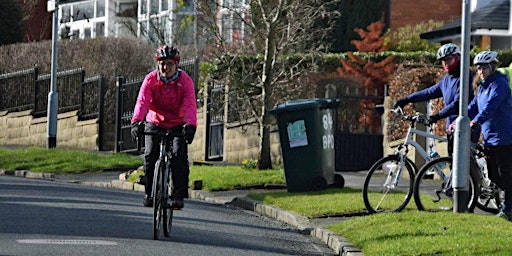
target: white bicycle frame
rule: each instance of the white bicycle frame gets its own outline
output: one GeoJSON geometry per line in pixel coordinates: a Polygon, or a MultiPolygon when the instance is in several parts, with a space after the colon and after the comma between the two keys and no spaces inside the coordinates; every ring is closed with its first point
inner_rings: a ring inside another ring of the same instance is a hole
{"type": "MultiPolygon", "coordinates": [[[[448,142],[447,138],[428,132],[416,129],[414,125],[410,125],[408,129],[406,137],[404,143],[399,146],[396,152],[400,159],[399,166],[387,166],[388,170],[388,177],[384,185],[386,187],[389,189],[394,189],[397,185],[400,179],[401,175],[402,169],[405,164],[408,152],[408,147],[409,145],[413,146],[420,155],[424,158],[426,162],[430,161],[432,159],[425,149],[417,142],[413,140],[412,135],[415,134],[426,138],[430,138],[442,142],[448,142]],[[395,175],[393,175],[395,167],[399,167],[395,175]]],[[[393,111],[396,113],[399,112],[403,115],[403,109],[399,108],[393,111]]],[[[416,123],[418,121],[412,121],[416,123]]]]}
{"type": "Polygon", "coordinates": [[[414,134],[427,138],[431,138],[438,141],[443,142],[447,142],[448,140],[447,138],[428,132],[416,129],[416,128],[409,127],[408,130],[407,135],[403,144],[402,144],[405,148],[409,145],[413,146],[418,153],[428,162],[428,161],[432,160],[430,156],[427,152],[419,143],[412,139],[412,135],[414,134]]]}

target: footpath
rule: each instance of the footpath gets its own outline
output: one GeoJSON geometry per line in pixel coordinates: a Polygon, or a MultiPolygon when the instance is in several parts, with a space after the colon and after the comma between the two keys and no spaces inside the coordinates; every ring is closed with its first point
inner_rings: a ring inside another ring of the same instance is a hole
{"type": "MultiPolygon", "coordinates": [[[[269,217],[288,224],[296,228],[302,233],[310,236],[323,242],[338,255],[347,256],[363,256],[361,250],[357,248],[344,238],[337,235],[325,228],[326,225],[342,221],[347,218],[342,217],[310,219],[306,217],[265,204],[259,201],[253,200],[247,197],[248,193],[254,190],[234,190],[228,191],[210,192],[199,190],[190,190],[189,194],[191,199],[201,200],[206,202],[218,204],[228,204],[236,207],[254,212],[261,215],[269,217]]],[[[142,185],[125,181],[126,172],[114,171],[92,174],[81,174],[59,175],[48,173],[37,173],[26,171],[8,171],[0,170],[0,175],[10,175],[19,177],[50,180],[60,182],[73,183],[99,187],[133,190],[144,192],[144,188],[142,185]]],[[[346,182],[345,186],[352,187],[351,184],[356,185],[360,183],[364,178],[363,174],[353,173],[343,173],[346,182]],[[352,183],[346,183],[350,180],[352,183]]]]}

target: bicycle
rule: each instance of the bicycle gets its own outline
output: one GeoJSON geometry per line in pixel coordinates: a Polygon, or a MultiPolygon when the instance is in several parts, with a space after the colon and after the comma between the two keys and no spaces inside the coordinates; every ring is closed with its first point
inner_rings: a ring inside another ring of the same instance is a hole
{"type": "Polygon", "coordinates": [[[418,168],[412,160],[407,157],[409,150],[409,146],[413,146],[416,150],[428,163],[432,158],[423,147],[412,138],[413,135],[431,138],[437,141],[447,142],[446,138],[424,131],[416,129],[416,124],[430,125],[420,112],[413,115],[405,115],[401,108],[397,108],[391,111],[400,114],[403,119],[410,122],[406,137],[403,143],[399,145],[395,153],[384,157],[376,161],[368,171],[363,187],[363,198],[365,206],[370,213],[385,212],[397,212],[403,210],[411,199],[413,192],[414,179],[417,172],[418,168]]]}
{"type": "MultiPolygon", "coordinates": [[[[172,182],[168,182],[172,176],[172,171],[170,167],[170,163],[173,156],[172,152],[173,142],[172,144],[174,138],[183,136],[183,134],[176,132],[172,133],[169,128],[168,130],[157,132],[144,132],[140,135],[155,135],[161,138],[159,145],[160,147],[160,156],[155,164],[154,175],[152,185],[151,196],[153,199],[153,236],[154,240],[158,240],[163,226],[163,233],[165,237],[169,237],[171,233],[173,213],[174,210],[168,202],[169,196],[173,189],[172,182]]],[[[137,143],[137,148],[140,153],[141,147],[141,138],[138,138],[137,143]]]]}
{"type": "MultiPolygon", "coordinates": [[[[419,211],[444,211],[453,210],[452,165],[453,160],[452,157],[442,157],[431,161],[423,166],[418,173],[415,180],[414,189],[414,201],[419,211]]],[[[476,207],[484,211],[492,213],[498,213],[500,206],[504,199],[503,192],[493,183],[488,178],[483,147],[481,144],[473,144],[470,150],[470,166],[469,195],[467,205],[468,212],[473,212],[476,207]]]]}

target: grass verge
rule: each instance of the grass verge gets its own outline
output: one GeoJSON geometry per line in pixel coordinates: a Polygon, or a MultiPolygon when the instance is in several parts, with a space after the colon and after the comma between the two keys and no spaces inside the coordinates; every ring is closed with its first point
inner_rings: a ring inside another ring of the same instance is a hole
{"type": "MultiPolygon", "coordinates": [[[[331,231],[345,238],[364,252],[365,255],[512,255],[512,243],[508,240],[512,235],[512,226],[510,222],[492,215],[472,214],[455,214],[451,212],[431,213],[417,211],[411,201],[405,211],[400,213],[385,213],[356,217],[343,218],[340,222],[326,227],[331,231]]],[[[49,149],[32,147],[19,149],[0,149],[0,168],[8,170],[27,170],[35,172],[48,172],[60,174],[73,173],[98,172],[111,169],[131,167],[135,169],[142,165],[142,159],[131,155],[114,153],[103,154],[57,149],[49,149]]],[[[280,208],[312,218],[317,217],[360,213],[365,210],[360,190],[348,188],[338,189],[333,188],[321,191],[298,193],[279,192],[265,193],[250,193],[249,197],[280,208]]],[[[233,188],[267,184],[285,184],[284,170],[261,171],[244,169],[240,166],[191,166],[190,180],[203,180],[203,190],[228,190],[233,188]]]]}
{"type": "Polygon", "coordinates": [[[10,149],[0,148],[0,168],[7,170],[28,170],[34,172],[47,172],[59,174],[65,174],[91,172],[98,172],[110,169],[123,168],[127,168],[142,165],[143,159],[122,153],[102,154],[56,148],[49,149],[36,147],[26,147],[28,148],[10,149]]]}

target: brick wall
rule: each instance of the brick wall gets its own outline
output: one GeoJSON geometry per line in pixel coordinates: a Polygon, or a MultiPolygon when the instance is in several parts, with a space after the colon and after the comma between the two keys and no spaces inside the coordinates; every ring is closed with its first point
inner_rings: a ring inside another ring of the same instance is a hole
{"type": "Polygon", "coordinates": [[[461,17],[462,9],[462,1],[458,0],[413,0],[415,1],[407,0],[390,0],[390,27],[392,31],[407,25],[414,25],[431,19],[437,21],[444,21],[445,23],[461,17]]]}

